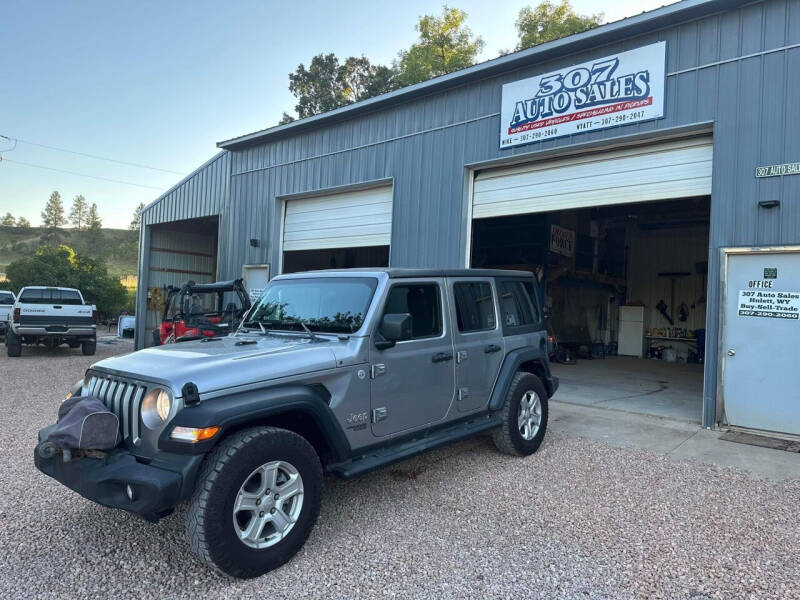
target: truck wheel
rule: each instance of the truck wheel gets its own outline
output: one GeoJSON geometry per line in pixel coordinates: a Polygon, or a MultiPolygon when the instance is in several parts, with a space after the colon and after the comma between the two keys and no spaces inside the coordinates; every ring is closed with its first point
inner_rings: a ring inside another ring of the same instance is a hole
{"type": "Polygon", "coordinates": [[[518,372],[512,382],[502,410],[502,426],[493,431],[493,440],[498,449],[505,453],[520,456],[525,456],[533,453],[539,448],[545,435],[548,416],[548,400],[544,385],[538,377],[526,372],[518,372]]]}
{"type": "Polygon", "coordinates": [[[87,341],[81,343],[82,354],[87,356],[91,356],[95,355],[96,351],[96,340],[94,341],[87,341]]]}
{"type": "Polygon", "coordinates": [[[284,564],[302,547],[316,522],[320,508],[322,485],[322,471],[319,459],[313,447],[302,437],[290,431],[271,427],[257,427],[237,432],[219,444],[205,459],[186,513],[186,528],[191,548],[205,564],[226,575],[241,578],[257,577],[284,564]]]}
{"type": "Polygon", "coordinates": [[[6,341],[7,349],[7,357],[21,357],[21,344],[19,340],[15,338],[11,338],[6,341]]]}

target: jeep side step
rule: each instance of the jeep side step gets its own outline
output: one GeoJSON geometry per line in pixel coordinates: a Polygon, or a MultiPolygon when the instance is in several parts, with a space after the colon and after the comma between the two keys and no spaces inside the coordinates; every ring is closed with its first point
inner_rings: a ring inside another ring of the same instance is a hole
{"type": "Polygon", "coordinates": [[[422,432],[416,437],[405,442],[401,442],[346,462],[330,465],[327,471],[341,478],[348,479],[363,475],[371,471],[406,459],[429,450],[497,427],[502,424],[497,414],[491,414],[468,421],[459,423],[458,425],[432,431],[422,432]]]}

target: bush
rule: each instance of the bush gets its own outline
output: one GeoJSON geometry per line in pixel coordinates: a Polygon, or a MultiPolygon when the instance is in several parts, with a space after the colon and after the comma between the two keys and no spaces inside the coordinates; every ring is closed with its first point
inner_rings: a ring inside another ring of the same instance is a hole
{"type": "Polygon", "coordinates": [[[10,282],[12,289],[18,290],[26,286],[35,285],[79,288],[87,302],[94,304],[102,315],[107,316],[115,314],[126,308],[129,302],[126,290],[118,280],[108,274],[106,265],[103,261],[76,254],[69,246],[61,245],[56,247],[42,246],[37,249],[33,257],[20,259],[9,264],[6,270],[6,276],[10,282]]]}

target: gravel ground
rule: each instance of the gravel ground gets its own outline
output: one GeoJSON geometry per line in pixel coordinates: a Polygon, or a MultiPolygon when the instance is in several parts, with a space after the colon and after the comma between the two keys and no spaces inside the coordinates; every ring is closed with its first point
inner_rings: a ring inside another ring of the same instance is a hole
{"type": "Polygon", "coordinates": [[[549,435],[538,453],[524,460],[497,454],[487,436],[469,440],[388,468],[355,481],[327,480],[320,519],[304,549],[284,568],[252,581],[233,581],[213,575],[193,559],[183,535],[182,510],[155,525],[87,501],[37,472],[31,459],[37,430],[53,420],[59,400],[93,360],[130,350],[130,342],[98,343],[98,357],[82,357],[79,350],[24,350],[22,359],[0,358],[3,381],[0,408],[0,598],[65,597],[280,598],[800,598],[800,481],[780,484],[753,480],[744,472],[673,460],[645,452],[620,449],[566,435],[549,435]]]}

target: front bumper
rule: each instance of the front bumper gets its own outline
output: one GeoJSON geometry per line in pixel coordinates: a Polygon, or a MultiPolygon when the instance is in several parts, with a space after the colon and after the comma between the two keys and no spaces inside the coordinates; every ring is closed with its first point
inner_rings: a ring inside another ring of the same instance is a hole
{"type": "Polygon", "coordinates": [[[84,497],[102,505],[125,510],[151,521],[155,521],[171,512],[177,504],[191,492],[202,456],[190,456],[180,457],[180,462],[173,464],[174,470],[161,465],[143,463],[123,448],[117,448],[106,454],[104,458],[78,458],[65,463],[60,451],[50,458],[42,457],[39,448],[52,426],[39,431],[39,443],[34,451],[34,463],[39,470],[84,497]],[[128,485],[133,489],[133,499],[129,498],[125,490],[128,485]]]}

